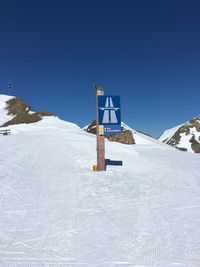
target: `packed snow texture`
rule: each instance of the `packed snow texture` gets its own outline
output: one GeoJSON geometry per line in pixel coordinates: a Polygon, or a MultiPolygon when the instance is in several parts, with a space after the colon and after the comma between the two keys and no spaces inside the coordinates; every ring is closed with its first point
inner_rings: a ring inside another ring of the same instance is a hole
{"type": "Polygon", "coordinates": [[[200,159],[199,155],[190,153],[183,153],[167,145],[140,135],[140,144],[128,145],[106,141],[106,158],[114,160],[123,160],[123,167],[108,166],[106,172],[92,172],[92,166],[96,161],[96,136],[85,132],[74,124],[64,122],[54,117],[46,117],[41,121],[33,124],[10,126],[11,136],[0,136],[0,161],[1,167],[0,178],[1,182],[0,193],[0,266],[12,267],[17,266],[23,267],[50,266],[109,266],[166,267],[176,266],[187,267],[200,267],[200,174],[199,169],[200,159]]]}

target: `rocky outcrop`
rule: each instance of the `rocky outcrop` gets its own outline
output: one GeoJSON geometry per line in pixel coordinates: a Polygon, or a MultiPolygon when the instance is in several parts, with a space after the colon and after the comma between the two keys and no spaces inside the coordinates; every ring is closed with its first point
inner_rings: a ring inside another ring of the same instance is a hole
{"type": "Polygon", "coordinates": [[[0,127],[5,127],[11,125],[24,123],[29,124],[27,123],[32,123],[37,122],[41,120],[43,116],[53,116],[53,114],[48,112],[36,112],[32,110],[31,106],[29,106],[26,102],[19,98],[12,98],[6,102],[6,110],[8,111],[8,115],[10,115],[14,116],[13,118],[2,125],[0,127]]]}
{"type": "MultiPolygon", "coordinates": [[[[115,135],[109,135],[105,136],[108,140],[125,144],[135,144],[135,142],[132,131],[123,127],[122,126],[122,130],[121,134],[115,135]]],[[[85,131],[89,133],[96,134],[96,120],[93,121],[93,122],[83,129],[85,130],[85,131]]]]}
{"type": "MultiPolygon", "coordinates": [[[[200,153],[200,115],[196,117],[182,125],[177,129],[176,127],[173,129],[176,129],[170,137],[169,139],[164,131],[163,136],[165,135],[166,139],[165,137],[162,141],[182,151],[190,151],[196,153],[200,153]]],[[[171,130],[167,130],[168,133],[171,130]]],[[[162,136],[158,139],[162,139],[162,136]]]]}
{"type": "Polygon", "coordinates": [[[123,129],[122,130],[121,134],[117,135],[110,135],[105,137],[108,139],[108,140],[117,142],[125,144],[135,144],[135,141],[133,137],[133,133],[129,130],[123,129]]]}

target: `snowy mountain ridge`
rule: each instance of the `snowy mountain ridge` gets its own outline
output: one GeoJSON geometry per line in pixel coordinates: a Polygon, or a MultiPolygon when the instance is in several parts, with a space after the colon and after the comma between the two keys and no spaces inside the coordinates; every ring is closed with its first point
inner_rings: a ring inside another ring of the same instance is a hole
{"type": "MultiPolygon", "coordinates": [[[[123,122],[121,123],[122,129],[122,130],[121,134],[113,136],[107,136],[108,140],[130,145],[131,144],[145,144],[158,143],[158,140],[150,136],[143,133],[137,131],[133,129],[123,122]]],[[[83,130],[89,133],[96,134],[96,121],[94,120],[93,122],[83,127],[83,130]]]]}
{"type": "Polygon", "coordinates": [[[196,153],[200,153],[200,114],[189,121],[183,124],[177,126],[173,128],[167,130],[160,136],[158,140],[175,147],[179,149],[179,150],[192,152],[196,153]]]}
{"type": "Polygon", "coordinates": [[[7,106],[6,102],[11,99],[15,97],[11,96],[9,96],[0,94],[0,125],[2,125],[8,121],[12,119],[13,119],[14,116],[12,115],[8,115],[8,111],[6,110],[7,106]]]}
{"type": "MultiPolygon", "coordinates": [[[[13,129],[20,128],[24,128],[22,127],[12,127],[12,125],[31,123],[31,124],[37,122],[41,119],[44,119],[44,116],[41,116],[40,119],[37,118],[33,120],[29,117],[36,115],[37,114],[27,103],[22,100],[14,96],[2,95],[0,93],[0,126],[3,127],[10,126],[8,127],[13,129]],[[19,120],[16,120],[16,119],[19,114],[19,120]],[[24,117],[25,114],[25,119],[24,117]]],[[[124,130],[128,130],[133,134],[134,138],[134,142],[138,144],[149,144],[158,142],[158,141],[144,134],[138,132],[131,128],[126,124],[122,122],[122,126],[124,130]]],[[[83,128],[84,132],[85,131],[89,125],[88,125],[83,128]]],[[[41,114],[47,116],[46,113],[45,114],[41,114]]],[[[50,121],[52,120],[48,120],[46,121],[50,121]]]]}
{"type": "Polygon", "coordinates": [[[17,97],[2,95],[0,95],[0,127],[6,127],[6,126],[19,124],[26,123],[26,124],[30,123],[34,123],[40,121],[43,117],[48,116],[53,116],[53,114],[48,112],[37,112],[32,109],[25,101],[17,97]]]}
{"type": "Polygon", "coordinates": [[[157,143],[158,141],[154,138],[140,132],[139,132],[132,128],[127,125],[126,123],[122,122],[122,127],[131,131],[133,134],[136,144],[146,144],[157,143]]]}

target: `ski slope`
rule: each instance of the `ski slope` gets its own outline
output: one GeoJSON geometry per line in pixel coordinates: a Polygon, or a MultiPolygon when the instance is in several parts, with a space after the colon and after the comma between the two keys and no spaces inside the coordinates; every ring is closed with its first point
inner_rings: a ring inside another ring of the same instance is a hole
{"type": "Polygon", "coordinates": [[[106,141],[106,157],[115,160],[123,160],[124,165],[120,167],[108,166],[107,172],[92,172],[92,165],[96,163],[96,140],[94,135],[86,133],[74,124],[64,122],[54,117],[47,117],[35,124],[10,126],[12,136],[0,136],[0,164],[1,168],[0,177],[1,184],[0,189],[0,266],[12,267],[17,266],[23,267],[50,266],[111,266],[164,267],[178,266],[185,267],[200,267],[200,175],[199,170],[200,156],[192,153],[183,153],[169,146],[158,141],[151,142],[150,138],[141,135],[139,145],[127,145],[106,141]]]}

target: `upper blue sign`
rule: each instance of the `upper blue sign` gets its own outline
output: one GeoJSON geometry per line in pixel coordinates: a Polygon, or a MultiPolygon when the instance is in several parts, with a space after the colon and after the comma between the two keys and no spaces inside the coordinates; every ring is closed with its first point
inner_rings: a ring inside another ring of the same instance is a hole
{"type": "Polygon", "coordinates": [[[120,97],[118,96],[111,96],[106,95],[102,96],[98,96],[98,109],[99,125],[121,125],[121,116],[120,101],[120,97]]]}

